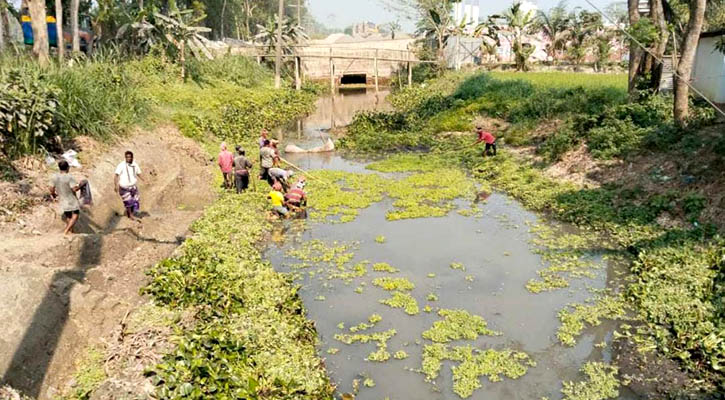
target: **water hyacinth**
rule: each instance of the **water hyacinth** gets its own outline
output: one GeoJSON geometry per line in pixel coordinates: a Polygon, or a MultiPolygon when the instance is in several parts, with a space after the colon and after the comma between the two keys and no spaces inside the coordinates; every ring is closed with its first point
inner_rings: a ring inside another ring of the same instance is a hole
{"type": "Polygon", "coordinates": [[[490,382],[497,382],[502,380],[502,375],[512,379],[516,379],[526,374],[528,368],[536,365],[525,353],[506,349],[502,350],[487,349],[483,351],[469,346],[461,346],[453,347],[439,342],[425,346],[423,352],[422,371],[428,381],[434,381],[438,376],[444,360],[459,362],[457,366],[452,366],[453,380],[453,391],[462,398],[468,398],[481,386],[480,377],[487,376],[490,382]]]}
{"type": "Polygon", "coordinates": [[[465,267],[462,263],[456,262],[454,262],[450,264],[450,267],[451,269],[465,271],[465,267]]]}
{"type": "Polygon", "coordinates": [[[620,319],[625,317],[627,312],[627,304],[622,296],[606,295],[598,298],[591,304],[574,304],[564,309],[559,312],[559,317],[561,324],[557,332],[557,336],[561,343],[567,346],[574,346],[576,342],[575,338],[584,330],[586,323],[590,326],[596,326],[600,325],[602,319],[620,319]]]}
{"type": "Polygon", "coordinates": [[[473,340],[477,339],[480,335],[493,336],[501,335],[501,333],[487,329],[487,323],[481,316],[472,315],[464,310],[441,309],[437,314],[444,319],[435,322],[431,328],[422,333],[423,338],[430,340],[437,343],[447,343],[454,340],[458,340],[462,339],[473,340]]]}
{"type": "Polygon", "coordinates": [[[339,341],[348,345],[355,343],[364,343],[375,342],[377,346],[377,350],[369,354],[367,358],[368,361],[382,362],[387,361],[391,355],[387,351],[387,341],[397,333],[395,329],[390,329],[390,330],[365,334],[338,334],[334,335],[334,338],[339,341]]]}
{"type": "Polygon", "coordinates": [[[376,263],[374,264],[373,265],[373,270],[376,271],[381,272],[396,273],[400,271],[389,264],[387,263],[376,263]]]}
{"type": "Polygon", "coordinates": [[[419,313],[419,309],[417,301],[410,294],[402,292],[397,291],[392,294],[391,298],[380,300],[379,303],[387,305],[393,308],[402,308],[409,315],[415,315],[419,313]]]}
{"type": "Polygon", "coordinates": [[[618,368],[602,362],[587,362],[580,371],[588,377],[585,381],[575,382],[563,382],[563,387],[561,391],[564,396],[564,400],[590,400],[595,399],[600,400],[611,399],[615,399],[619,397],[619,391],[620,383],[617,378],[618,368]]]}
{"type": "Polygon", "coordinates": [[[407,279],[405,278],[378,277],[373,280],[373,285],[380,287],[385,290],[392,291],[409,291],[414,289],[415,285],[407,279]]]}

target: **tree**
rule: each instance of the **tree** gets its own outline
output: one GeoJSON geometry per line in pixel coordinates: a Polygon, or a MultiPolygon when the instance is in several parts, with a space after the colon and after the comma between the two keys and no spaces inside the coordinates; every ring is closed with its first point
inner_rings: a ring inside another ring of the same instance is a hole
{"type": "Polygon", "coordinates": [[[612,52],[613,47],[612,43],[613,35],[609,32],[605,30],[595,34],[597,35],[593,38],[594,44],[594,54],[596,58],[595,65],[595,70],[602,71],[607,63],[612,52]]]}
{"type": "Polygon", "coordinates": [[[62,65],[64,61],[65,44],[64,40],[63,31],[63,9],[61,0],[55,0],[56,27],[57,39],[57,44],[58,56],[59,64],[62,65]]]}
{"type": "Polygon", "coordinates": [[[275,88],[279,89],[281,86],[281,76],[282,54],[282,41],[283,29],[284,7],[284,0],[279,0],[279,5],[277,17],[276,44],[275,77],[275,88]]]}
{"type": "Polygon", "coordinates": [[[0,54],[5,48],[5,33],[4,20],[5,14],[7,7],[5,0],[0,0],[0,54]]]}
{"type": "Polygon", "coordinates": [[[546,49],[547,54],[552,60],[557,61],[559,52],[564,49],[570,26],[570,18],[566,10],[566,2],[562,0],[559,4],[551,9],[547,12],[539,11],[535,25],[536,30],[542,32],[550,42],[546,49]]]}
{"type": "Polygon", "coordinates": [[[29,9],[33,33],[33,47],[32,51],[41,66],[44,67],[49,64],[49,45],[46,18],[45,0],[29,0],[29,9]]]}
{"type": "Polygon", "coordinates": [[[704,23],[707,0],[689,0],[689,19],[682,42],[681,51],[676,70],[677,74],[674,85],[674,116],[676,123],[680,126],[686,126],[689,115],[689,89],[688,84],[691,78],[692,71],[697,47],[704,23]]]}
{"type": "Polygon", "coordinates": [[[74,54],[80,52],[80,47],[79,24],[79,10],[80,0],[71,0],[71,8],[70,13],[71,25],[72,47],[72,51],[74,54]]]}
{"type": "Polygon", "coordinates": [[[191,51],[196,58],[200,58],[204,56],[209,59],[214,58],[205,45],[207,39],[200,34],[210,32],[210,28],[194,26],[204,18],[203,16],[193,16],[193,10],[171,11],[169,17],[159,13],[154,14],[158,27],[162,33],[162,35],[173,48],[177,55],[177,60],[181,68],[181,74],[182,80],[186,75],[186,55],[187,49],[191,51]]]}
{"type": "Polygon", "coordinates": [[[500,46],[499,26],[495,21],[499,16],[489,16],[487,20],[481,23],[475,28],[473,36],[482,40],[481,49],[480,48],[482,55],[488,59],[496,56],[498,47],[500,46]]]}
{"type": "MultiPolygon", "coordinates": [[[[282,48],[283,54],[292,54],[293,46],[307,40],[307,36],[304,30],[301,26],[295,24],[292,19],[285,17],[283,20],[282,35],[282,48]]],[[[278,25],[277,21],[273,18],[269,18],[265,25],[258,25],[257,29],[259,33],[255,36],[255,40],[262,43],[267,47],[266,51],[270,52],[276,50],[278,25]]]]}
{"type": "Polygon", "coordinates": [[[513,36],[512,47],[515,57],[516,67],[517,71],[528,71],[528,60],[535,50],[535,46],[529,43],[524,43],[524,36],[533,29],[535,18],[534,11],[524,11],[521,7],[521,2],[517,2],[504,12],[503,17],[507,24],[513,36]]]}
{"type": "Polygon", "coordinates": [[[567,44],[567,53],[573,63],[577,66],[581,64],[593,43],[594,38],[596,33],[603,30],[603,25],[601,17],[598,13],[590,12],[582,9],[579,13],[573,12],[570,17],[571,25],[569,29],[569,41],[567,44]]]}

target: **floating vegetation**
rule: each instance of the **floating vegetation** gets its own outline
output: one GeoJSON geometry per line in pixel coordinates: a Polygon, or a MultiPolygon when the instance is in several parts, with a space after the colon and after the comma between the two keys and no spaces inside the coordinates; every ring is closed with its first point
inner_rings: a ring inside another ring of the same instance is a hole
{"type": "Polygon", "coordinates": [[[340,350],[337,348],[332,347],[327,350],[327,352],[328,354],[333,355],[337,354],[340,350]]]}
{"type": "Polygon", "coordinates": [[[590,249],[601,247],[601,237],[594,232],[582,230],[574,234],[565,234],[548,225],[534,225],[530,230],[535,236],[532,242],[536,247],[535,252],[541,255],[544,262],[549,266],[536,272],[541,279],[532,279],[526,285],[527,290],[533,293],[540,293],[569,287],[570,279],[591,278],[595,277],[594,271],[602,267],[593,260],[590,249]]]}
{"type": "Polygon", "coordinates": [[[362,287],[359,286],[354,289],[354,292],[358,294],[362,294],[364,290],[363,287],[362,287]]]}
{"type": "Polygon", "coordinates": [[[314,299],[317,301],[325,301],[326,299],[327,298],[323,295],[319,295],[314,299]]]}
{"type": "Polygon", "coordinates": [[[386,237],[382,235],[375,237],[375,241],[380,244],[382,244],[386,242],[386,237]]]}
{"type": "Polygon", "coordinates": [[[391,329],[386,331],[366,334],[338,334],[334,335],[334,338],[339,341],[348,345],[355,343],[363,343],[376,342],[377,346],[377,350],[369,354],[367,358],[368,361],[382,362],[386,361],[392,356],[387,351],[387,341],[396,334],[396,329],[391,329]]]}
{"type": "Polygon", "coordinates": [[[461,263],[457,262],[454,262],[450,264],[450,268],[455,270],[459,270],[464,271],[466,270],[465,266],[461,263]]]}
{"type": "Polygon", "coordinates": [[[445,319],[436,321],[431,328],[422,333],[422,337],[437,343],[447,343],[454,340],[458,340],[462,339],[473,340],[477,339],[479,335],[495,336],[501,333],[487,329],[487,323],[481,316],[472,315],[464,310],[441,309],[437,314],[445,319]]]}
{"type": "Polygon", "coordinates": [[[366,330],[373,328],[376,324],[382,320],[381,316],[377,314],[372,314],[369,318],[367,323],[363,322],[357,325],[350,327],[349,330],[350,332],[354,333],[366,330]]]}
{"type": "Polygon", "coordinates": [[[423,352],[422,371],[425,375],[427,381],[434,381],[438,376],[444,360],[459,362],[457,366],[452,366],[453,380],[453,391],[461,397],[466,398],[470,397],[474,391],[481,387],[480,377],[487,376],[490,382],[497,382],[502,380],[502,375],[511,379],[516,379],[526,374],[528,367],[536,366],[526,353],[506,349],[502,350],[487,349],[483,351],[469,346],[461,346],[453,347],[440,343],[433,344],[424,346],[423,352]]]}
{"type": "Polygon", "coordinates": [[[400,360],[408,358],[410,356],[403,350],[399,350],[393,354],[393,358],[400,360]]]}
{"type": "Polygon", "coordinates": [[[428,273],[427,276],[429,278],[435,278],[436,276],[436,274],[434,273],[428,273]]]}
{"type": "Polygon", "coordinates": [[[303,243],[302,245],[290,250],[286,253],[288,256],[296,258],[306,263],[328,263],[332,265],[339,265],[350,261],[355,255],[349,251],[354,248],[354,244],[342,243],[335,241],[330,244],[328,244],[321,240],[315,239],[303,243]]]}
{"type": "Polygon", "coordinates": [[[427,297],[427,300],[430,301],[438,301],[439,299],[439,297],[434,293],[429,293],[427,297]]]}
{"type": "Polygon", "coordinates": [[[381,272],[396,273],[400,271],[387,263],[377,263],[373,264],[373,270],[376,271],[381,272]]]}
{"type": "Polygon", "coordinates": [[[427,313],[431,313],[433,310],[431,306],[430,305],[426,305],[423,309],[423,311],[427,313]]]}
{"type": "Polygon", "coordinates": [[[589,362],[583,365],[581,370],[587,377],[586,381],[574,382],[563,382],[563,387],[561,391],[564,396],[564,400],[596,400],[615,399],[619,397],[619,391],[620,383],[617,377],[618,371],[617,367],[604,363],[598,362],[589,362]]]}
{"type": "Polygon", "coordinates": [[[402,308],[407,314],[412,315],[416,315],[419,313],[419,309],[417,301],[410,294],[396,291],[390,298],[378,301],[383,304],[387,305],[393,308],[402,308]]]}
{"type": "Polygon", "coordinates": [[[380,287],[385,290],[392,291],[409,291],[414,289],[415,285],[407,279],[405,278],[380,277],[374,279],[372,283],[376,286],[380,287]]]}
{"type": "Polygon", "coordinates": [[[375,386],[376,385],[373,379],[371,378],[365,378],[363,382],[363,385],[366,387],[371,388],[375,386]]]}
{"type": "MultiPolygon", "coordinates": [[[[338,222],[348,222],[356,218],[358,211],[382,200],[385,194],[394,199],[394,209],[387,213],[386,218],[392,221],[401,219],[445,216],[456,207],[452,201],[461,197],[471,197],[475,188],[472,182],[462,170],[448,168],[431,171],[423,164],[432,164],[431,156],[415,165],[413,161],[395,168],[403,168],[407,171],[418,171],[413,174],[400,179],[389,179],[376,174],[360,174],[338,171],[325,170],[317,171],[318,176],[326,181],[336,183],[331,185],[316,181],[309,181],[310,189],[316,193],[309,205],[312,210],[312,219],[323,220],[335,215],[339,216],[338,222]]],[[[371,169],[378,167],[388,170],[388,167],[372,164],[371,169]]]]}
{"type": "Polygon", "coordinates": [[[582,333],[587,323],[590,326],[597,326],[601,324],[601,319],[617,319],[624,318],[626,314],[626,303],[622,296],[605,295],[596,299],[592,304],[577,304],[571,305],[562,310],[558,314],[561,324],[557,332],[557,336],[561,343],[568,346],[574,346],[576,342],[575,338],[582,333]]]}
{"type": "Polygon", "coordinates": [[[469,282],[473,282],[474,280],[474,276],[472,275],[466,275],[464,279],[469,282]]]}

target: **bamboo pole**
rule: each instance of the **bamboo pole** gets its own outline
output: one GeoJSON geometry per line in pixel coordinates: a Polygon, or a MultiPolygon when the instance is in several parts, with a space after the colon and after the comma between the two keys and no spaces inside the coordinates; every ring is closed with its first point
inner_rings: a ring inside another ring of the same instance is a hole
{"type": "Polygon", "coordinates": [[[375,52],[374,61],[374,80],[376,94],[379,90],[379,81],[378,60],[378,51],[376,48],[375,52]]]}
{"type": "Polygon", "coordinates": [[[330,48],[329,62],[330,76],[330,83],[331,93],[334,97],[335,91],[335,86],[334,67],[332,53],[333,55],[333,50],[334,49],[330,48]]]}
{"type": "Polygon", "coordinates": [[[411,64],[409,61],[407,65],[408,73],[408,86],[411,87],[412,87],[412,69],[411,64]]]}
{"type": "Polygon", "coordinates": [[[300,62],[299,57],[295,57],[295,81],[296,89],[297,91],[301,90],[300,71],[300,62]]]}
{"type": "Polygon", "coordinates": [[[300,172],[304,175],[320,182],[328,185],[332,184],[328,182],[313,175],[301,168],[281,157],[279,157],[280,161],[284,162],[290,166],[294,169],[300,172]]]}

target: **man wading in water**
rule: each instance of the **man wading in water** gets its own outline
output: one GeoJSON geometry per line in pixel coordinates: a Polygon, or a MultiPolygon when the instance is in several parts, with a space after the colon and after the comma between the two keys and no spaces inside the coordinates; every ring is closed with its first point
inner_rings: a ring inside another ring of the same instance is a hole
{"type": "Polygon", "coordinates": [[[269,170],[278,164],[278,158],[274,149],[270,145],[270,141],[265,139],[264,146],[260,150],[261,167],[260,176],[259,175],[260,180],[266,180],[271,187],[274,183],[274,180],[269,173],[269,170]]]}
{"type": "Polygon", "coordinates": [[[61,160],[58,164],[60,172],[52,177],[50,184],[50,193],[53,198],[59,201],[60,209],[66,220],[66,226],[64,230],[65,235],[73,234],[73,229],[79,217],[80,211],[80,204],[75,193],[80,190],[80,186],[76,181],[73,176],[69,174],[69,165],[67,161],[61,160]]]}
{"type": "Polygon", "coordinates": [[[136,220],[135,216],[138,212],[140,208],[140,200],[139,191],[137,185],[138,181],[143,179],[140,178],[141,170],[137,163],[134,160],[134,154],[130,151],[125,152],[125,161],[120,163],[115,170],[114,183],[115,190],[121,197],[125,210],[126,216],[132,220],[136,220]]]}

